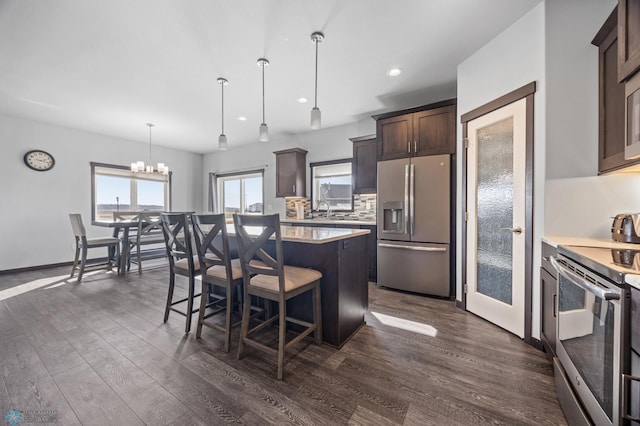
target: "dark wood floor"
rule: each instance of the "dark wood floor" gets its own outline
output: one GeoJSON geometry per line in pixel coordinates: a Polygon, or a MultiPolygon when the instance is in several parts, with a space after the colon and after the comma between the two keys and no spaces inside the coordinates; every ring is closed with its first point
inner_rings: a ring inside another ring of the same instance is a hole
{"type": "MultiPolygon", "coordinates": [[[[370,283],[370,311],[430,325],[438,331],[435,337],[384,325],[369,311],[366,324],[341,350],[304,341],[286,361],[284,381],[277,381],[275,359],[253,350],[242,360],[237,360],[235,338],[231,353],[222,353],[222,337],[212,329],[204,329],[202,340],[183,333],[184,318],[173,314],[166,325],[162,321],[167,284],[165,268],[118,277],[100,270],[86,276],[82,284],[66,280],[70,268],[56,268],[0,276],[0,413],[3,417],[8,410],[55,410],[59,424],[116,425],[155,424],[187,425],[234,423],[252,424],[465,425],[499,424],[566,425],[556,398],[551,364],[542,353],[491,324],[455,308],[452,302],[379,289],[370,283]],[[12,296],[9,292],[29,288],[33,290],[12,296]]],[[[183,294],[186,281],[178,280],[183,294]]]]}

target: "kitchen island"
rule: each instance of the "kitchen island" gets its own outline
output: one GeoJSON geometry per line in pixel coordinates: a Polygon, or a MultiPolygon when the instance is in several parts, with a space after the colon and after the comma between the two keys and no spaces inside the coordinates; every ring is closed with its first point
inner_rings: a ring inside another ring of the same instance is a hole
{"type": "MultiPolygon", "coordinates": [[[[367,229],[350,229],[295,226],[281,226],[285,264],[316,269],[322,273],[321,289],[323,341],[332,346],[339,348],[351,338],[364,324],[364,314],[368,306],[367,251],[367,235],[371,232],[367,229]]],[[[287,301],[287,315],[306,320],[312,320],[312,295],[308,292],[287,301]]],[[[230,249],[235,251],[235,239],[233,226],[229,226],[230,249]]],[[[275,241],[269,241],[266,248],[268,254],[275,255],[275,241]]]]}

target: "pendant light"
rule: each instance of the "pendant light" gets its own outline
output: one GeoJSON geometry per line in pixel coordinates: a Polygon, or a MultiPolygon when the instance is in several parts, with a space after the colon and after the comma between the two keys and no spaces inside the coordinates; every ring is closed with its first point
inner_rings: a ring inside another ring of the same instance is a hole
{"type": "Polygon", "coordinates": [[[268,127],[265,120],[265,92],[264,73],[265,67],[269,65],[269,61],[265,58],[261,58],[256,62],[262,69],[262,119],[263,117],[262,123],[259,128],[259,142],[268,142],[268,127]]]}
{"type": "Polygon", "coordinates": [[[228,84],[228,80],[224,78],[218,78],[217,81],[221,86],[222,100],[222,130],[218,142],[218,148],[223,151],[228,149],[227,138],[224,132],[224,86],[228,84]]]}
{"type": "Polygon", "coordinates": [[[145,167],[144,161],[131,162],[131,171],[135,173],[144,172],[151,174],[156,173],[165,175],[169,175],[169,167],[162,163],[158,163],[156,169],[154,169],[152,161],[152,139],[151,130],[154,125],[153,123],[146,123],[149,129],[149,164],[145,167]]]}
{"type": "Polygon", "coordinates": [[[319,129],[321,126],[321,112],[317,105],[317,90],[318,68],[318,44],[322,42],[324,38],[323,32],[314,32],[311,36],[311,40],[315,45],[316,49],[315,68],[315,99],[314,106],[311,111],[310,119],[311,129],[319,129]]]}

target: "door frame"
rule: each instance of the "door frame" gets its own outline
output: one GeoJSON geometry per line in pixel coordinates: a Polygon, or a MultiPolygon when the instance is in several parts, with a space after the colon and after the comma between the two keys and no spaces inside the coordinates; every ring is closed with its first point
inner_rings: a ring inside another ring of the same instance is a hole
{"type": "Polygon", "coordinates": [[[541,342],[532,340],[532,288],[533,266],[533,171],[534,113],[534,94],[536,90],[536,82],[534,81],[473,110],[461,115],[463,149],[462,154],[462,189],[461,212],[462,233],[461,240],[462,258],[461,262],[462,274],[462,301],[455,300],[457,307],[467,311],[467,301],[465,288],[467,280],[467,167],[468,158],[467,153],[468,122],[526,97],[526,144],[525,148],[526,154],[525,187],[525,266],[524,313],[525,317],[524,330],[524,341],[528,344],[538,347],[541,342]]]}

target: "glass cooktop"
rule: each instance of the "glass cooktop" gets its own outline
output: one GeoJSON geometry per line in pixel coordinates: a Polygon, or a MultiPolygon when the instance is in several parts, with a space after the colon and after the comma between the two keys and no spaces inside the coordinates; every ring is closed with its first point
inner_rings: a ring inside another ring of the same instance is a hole
{"type": "Polygon", "coordinates": [[[640,275],[640,244],[638,249],[616,248],[588,247],[576,246],[561,246],[557,248],[559,253],[583,265],[618,284],[625,284],[624,276],[627,274],[635,274],[640,275]]]}

